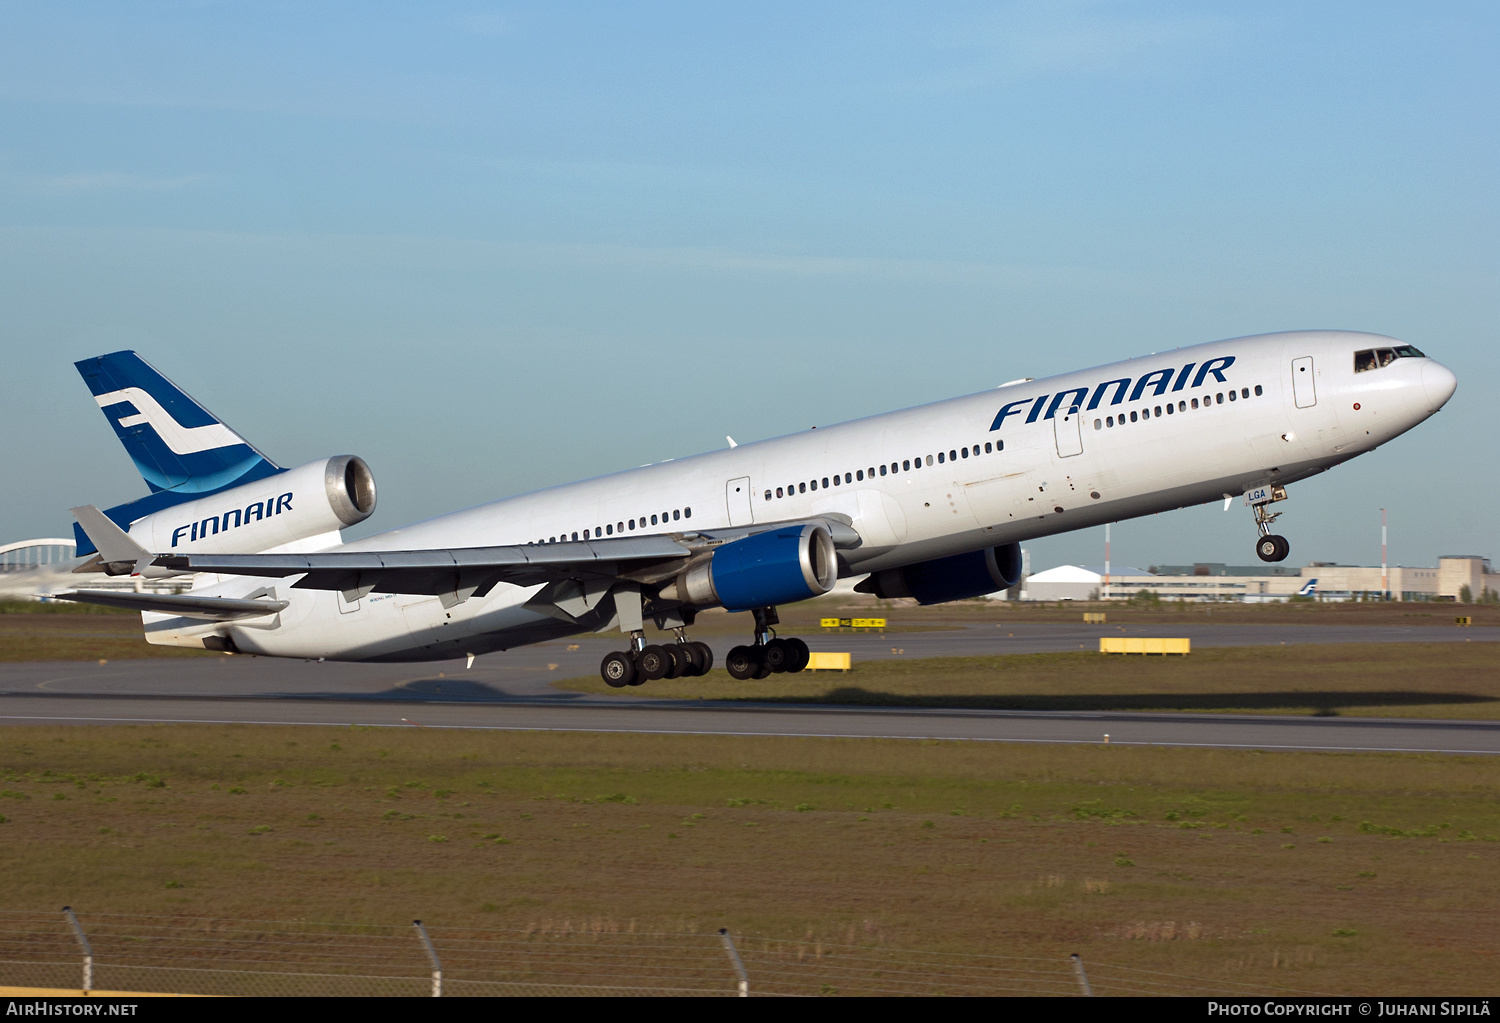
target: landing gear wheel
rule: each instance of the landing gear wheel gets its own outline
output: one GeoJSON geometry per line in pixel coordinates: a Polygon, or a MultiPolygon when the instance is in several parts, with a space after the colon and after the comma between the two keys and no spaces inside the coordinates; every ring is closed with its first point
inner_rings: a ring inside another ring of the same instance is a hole
{"type": "Polygon", "coordinates": [[[752,677],[757,680],[765,679],[771,675],[773,670],[765,656],[764,647],[758,648],[760,655],[760,665],[757,671],[752,677]]]}
{"type": "Polygon", "coordinates": [[[689,642],[678,645],[675,649],[676,654],[685,663],[680,675],[684,677],[699,677],[706,674],[712,659],[712,654],[703,643],[689,642]]]}
{"type": "Polygon", "coordinates": [[[692,664],[680,644],[669,644],[661,647],[666,656],[668,663],[668,668],[663,677],[669,679],[681,677],[690,677],[692,673],[692,664]]]}
{"type": "Polygon", "coordinates": [[[622,688],[637,683],[638,672],[635,663],[628,654],[621,652],[613,652],[605,656],[600,667],[600,674],[606,684],[614,688],[622,688]]]}
{"type": "Polygon", "coordinates": [[[763,646],[763,659],[767,668],[773,673],[779,673],[793,670],[791,666],[795,659],[794,651],[790,643],[786,640],[778,638],[770,641],[763,646]]]}
{"type": "Polygon", "coordinates": [[[757,676],[764,666],[761,648],[750,646],[736,646],[730,650],[725,660],[726,669],[732,677],[738,680],[746,680],[757,676]]]}
{"type": "Polygon", "coordinates": [[[792,654],[791,661],[785,670],[794,673],[799,672],[806,668],[810,660],[810,651],[806,643],[799,638],[793,637],[785,640],[792,654]]]}
{"type": "Polygon", "coordinates": [[[1290,546],[1288,541],[1280,535],[1270,534],[1260,538],[1257,543],[1256,550],[1258,557],[1264,562],[1279,562],[1285,560],[1289,553],[1290,546]]]}
{"type": "Polygon", "coordinates": [[[637,666],[640,673],[645,679],[655,680],[667,677],[669,671],[673,668],[673,663],[668,652],[659,645],[650,645],[641,650],[638,655],[637,666]]]}

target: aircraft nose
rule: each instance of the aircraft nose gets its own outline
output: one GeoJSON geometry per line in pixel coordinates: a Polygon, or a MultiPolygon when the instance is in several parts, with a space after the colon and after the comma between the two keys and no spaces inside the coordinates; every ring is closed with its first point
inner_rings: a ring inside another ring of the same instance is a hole
{"type": "Polygon", "coordinates": [[[1429,359],[1424,362],[1421,376],[1423,389],[1433,411],[1440,409],[1455,392],[1457,383],[1456,375],[1449,369],[1441,364],[1429,359]]]}

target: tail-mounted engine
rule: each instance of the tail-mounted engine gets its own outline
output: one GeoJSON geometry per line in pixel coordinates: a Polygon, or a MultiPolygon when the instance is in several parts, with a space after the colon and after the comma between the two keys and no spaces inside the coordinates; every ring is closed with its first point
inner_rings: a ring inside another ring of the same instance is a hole
{"type": "Polygon", "coordinates": [[[357,456],[344,455],[323,459],[194,501],[173,505],[131,523],[129,533],[139,545],[155,553],[254,553],[339,530],[367,519],[374,511],[377,498],[375,482],[367,464],[357,456]]]}

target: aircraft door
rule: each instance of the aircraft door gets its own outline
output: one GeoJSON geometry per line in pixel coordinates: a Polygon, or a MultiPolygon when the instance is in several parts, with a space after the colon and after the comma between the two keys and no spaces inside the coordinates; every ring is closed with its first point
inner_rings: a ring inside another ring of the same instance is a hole
{"type": "Polygon", "coordinates": [[[1065,415],[1060,409],[1053,419],[1057,452],[1060,457],[1069,457],[1081,454],[1083,449],[1081,425],[1083,417],[1080,407],[1075,405],[1065,415]]]}
{"type": "Polygon", "coordinates": [[[750,477],[742,477],[728,481],[726,485],[726,497],[730,526],[738,526],[753,524],[752,499],[750,477]]]}
{"type": "Polygon", "coordinates": [[[1316,405],[1316,398],[1312,357],[1304,357],[1293,360],[1292,367],[1294,400],[1296,408],[1307,408],[1316,405]]]}

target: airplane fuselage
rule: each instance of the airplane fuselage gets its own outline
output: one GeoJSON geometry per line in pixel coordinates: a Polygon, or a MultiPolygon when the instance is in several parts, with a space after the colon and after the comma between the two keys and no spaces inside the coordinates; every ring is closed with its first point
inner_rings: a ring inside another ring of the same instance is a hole
{"type": "MultiPolygon", "coordinates": [[[[1014,383],[953,399],[560,486],[440,516],[334,548],[338,550],[431,550],[668,533],[828,516],[846,519],[863,541],[838,553],[840,576],[856,575],[1241,495],[1255,487],[1294,483],[1377,447],[1432,415],[1454,391],[1454,374],[1428,357],[1405,357],[1356,372],[1356,352],[1402,348],[1391,338],[1354,332],[1312,331],[1263,335],[1187,347],[1065,375],[1014,383]]],[[[272,619],[228,625],[145,613],[147,638],[156,643],[202,646],[204,636],[230,634],[237,650],[265,655],[358,660],[429,660],[484,653],[585,631],[524,606],[538,588],[500,584],[487,594],[447,608],[436,596],[372,593],[349,603],[337,592],[293,589],[291,579],[274,584],[275,595],[291,604],[272,619]]],[[[194,592],[239,597],[266,585],[265,579],[202,576],[194,592]]]]}

